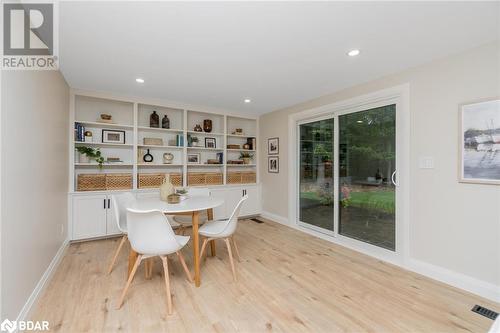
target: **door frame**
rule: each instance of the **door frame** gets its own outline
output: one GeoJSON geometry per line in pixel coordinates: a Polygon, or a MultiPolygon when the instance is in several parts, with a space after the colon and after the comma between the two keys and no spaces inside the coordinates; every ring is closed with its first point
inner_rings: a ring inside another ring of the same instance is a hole
{"type": "Polygon", "coordinates": [[[289,158],[288,162],[289,170],[288,184],[289,194],[288,207],[289,223],[298,229],[338,244],[377,258],[382,260],[401,265],[407,263],[409,256],[410,224],[410,198],[409,194],[410,180],[410,125],[409,102],[409,83],[359,96],[349,99],[296,113],[289,116],[289,158]],[[396,203],[396,236],[395,251],[386,249],[344,236],[338,233],[338,151],[338,116],[396,103],[396,168],[397,172],[396,203]],[[298,221],[298,188],[299,184],[298,159],[298,124],[328,118],[334,118],[334,198],[334,231],[332,232],[298,221]]]}

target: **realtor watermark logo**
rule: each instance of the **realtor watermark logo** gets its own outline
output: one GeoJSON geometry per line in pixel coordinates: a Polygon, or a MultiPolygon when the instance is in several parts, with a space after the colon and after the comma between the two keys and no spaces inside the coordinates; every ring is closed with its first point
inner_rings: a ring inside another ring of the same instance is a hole
{"type": "Polygon", "coordinates": [[[0,331],[5,332],[13,333],[17,330],[22,331],[49,331],[49,321],[10,321],[9,319],[5,319],[0,325],[0,331]]]}
{"type": "Polygon", "coordinates": [[[3,3],[3,46],[2,69],[29,70],[53,70],[58,68],[56,48],[55,27],[54,3],[3,3]]]}

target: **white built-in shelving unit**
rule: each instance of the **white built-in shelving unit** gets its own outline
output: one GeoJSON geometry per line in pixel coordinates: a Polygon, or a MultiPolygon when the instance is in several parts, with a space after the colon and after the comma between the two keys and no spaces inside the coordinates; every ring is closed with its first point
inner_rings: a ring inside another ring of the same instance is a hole
{"type": "Polygon", "coordinates": [[[223,187],[227,182],[227,171],[255,171],[257,175],[257,184],[259,178],[257,165],[258,161],[257,143],[253,150],[235,149],[227,149],[227,144],[237,144],[241,146],[247,142],[247,138],[257,138],[258,123],[256,118],[238,116],[197,109],[185,106],[172,106],[156,101],[152,102],[140,99],[116,97],[106,94],[77,91],[72,91],[70,105],[71,116],[70,133],[70,192],[76,192],[77,174],[102,173],[131,173],[133,177],[133,189],[137,191],[138,173],[183,173],[183,186],[187,186],[187,172],[223,172],[223,187]],[[122,163],[105,163],[102,169],[94,161],[90,163],[79,163],[79,154],[75,149],[78,145],[99,148],[104,158],[111,157],[118,157],[122,163]],[[102,130],[125,131],[125,144],[102,143],[102,130]],[[85,130],[92,132],[92,142],[80,142],[74,140],[74,128],[76,122],[85,126],[85,130]],[[170,122],[170,129],[149,127],[150,115],[154,110],[159,116],[161,126],[163,116],[168,115],[170,122]],[[237,160],[242,151],[250,152],[253,156],[251,163],[246,165],[237,165],[227,164],[228,160],[237,160]],[[194,131],[195,125],[200,125],[203,129],[203,122],[206,118],[212,120],[212,129],[211,133],[194,131]],[[144,145],[143,138],[161,138],[164,145],[144,145]],[[218,153],[223,153],[223,164],[206,164],[208,159],[216,159],[218,153]],[[98,121],[101,114],[111,114],[113,123],[102,123],[98,121]],[[200,164],[187,163],[189,154],[197,154],[200,158],[200,164]],[[172,153],[174,157],[171,164],[163,164],[163,153],[172,153]],[[153,162],[145,163],[141,157],[147,149],[153,157],[153,162]],[[205,138],[213,138],[217,142],[214,148],[205,148],[205,138]],[[188,136],[198,138],[198,147],[188,147],[188,136]],[[183,146],[176,146],[176,135],[183,135],[183,146]],[[236,128],[244,130],[242,135],[233,134],[236,128]]]}

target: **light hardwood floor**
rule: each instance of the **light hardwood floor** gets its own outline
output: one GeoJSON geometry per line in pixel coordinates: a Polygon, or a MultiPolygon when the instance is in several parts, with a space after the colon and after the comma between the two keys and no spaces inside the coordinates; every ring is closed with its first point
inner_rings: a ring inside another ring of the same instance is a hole
{"type": "MultiPolygon", "coordinates": [[[[160,259],[155,260],[153,280],[145,280],[142,264],[120,311],[115,308],[125,282],[128,248],[122,252],[111,275],[106,275],[106,270],[120,238],[72,244],[35,310],[31,320],[49,320],[52,331],[69,332],[258,332],[266,331],[297,332],[487,332],[493,321],[469,311],[474,304],[481,304],[499,312],[500,305],[394,266],[269,221],[261,225],[246,219],[239,224],[236,236],[242,260],[237,266],[238,282],[233,282],[227,252],[222,242],[217,242],[217,257],[208,257],[201,267],[202,283],[199,289],[188,282],[177,259],[173,255],[170,265],[174,310],[173,316],[167,316],[166,300],[160,259]]],[[[191,268],[191,249],[184,248],[183,252],[191,268]]]]}

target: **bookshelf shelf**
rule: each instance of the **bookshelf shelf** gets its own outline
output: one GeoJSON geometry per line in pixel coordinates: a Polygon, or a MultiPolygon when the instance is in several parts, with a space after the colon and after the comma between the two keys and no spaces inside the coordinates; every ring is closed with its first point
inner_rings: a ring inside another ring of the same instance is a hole
{"type": "Polygon", "coordinates": [[[183,164],[169,164],[151,163],[138,163],[137,166],[140,167],[183,167],[183,164]]]}
{"type": "Polygon", "coordinates": [[[163,145],[137,145],[137,147],[142,148],[162,149],[182,149],[185,147],[181,146],[177,146],[163,145]]]}
{"type": "Polygon", "coordinates": [[[75,124],[78,123],[90,128],[103,128],[122,129],[132,129],[135,127],[132,125],[128,125],[112,123],[97,122],[81,121],[75,121],[75,124]]]}
{"type": "Polygon", "coordinates": [[[138,126],[138,130],[143,131],[162,132],[164,132],[169,133],[167,132],[174,133],[181,133],[184,131],[181,129],[174,129],[158,128],[142,126],[138,126]]]}
{"type": "Polygon", "coordinates": [[[198,147],[187,147],[188,150],[201,150],[218,151],[224,151],[224,149],[222,148],[214,148],[198,147]]]}
{"type": "Polygon", "coordinates": [[[227,164],[227,167],[256,167],[256,164],[227,164]]]}
{"type": "Polygon", "coordinates": [[[243,149],[225,149],[229,152],[244,152],[242,151],[249,152],[255,152],[255,150],[243,149]]]}
{"type": "Polygon", "coordinates": [[[121,147],[128,148],[133,147],[133,144],[127,144],[109,143],[91,142],[87,142],[75,141],[74,144],[77,145],[89,145],[93,146],[112,147],[121,147]]]}
{"type": "Polygon", "coordinates": [[[209,132],[211,133],[203,132],[191,131],[187,131],[188,134],[193,134],[201,136],[224,136],[224,134],[223,133],[219,133],[209,132]]]}
{"type": "Polygon", "coordinates": [[[225,165],[223,164],[189,164],[188,162],[188,167],[222,167],[225,165]]]}
{"type": "MultiPolygon", "coordinates": [[[[133,167],[133,164],[131,163],[103,163],[102,167],[105,168],[124,167],[133,167]]],[[[98,164],[96,163],[75,163],[75,167],[81,167],[98,168],[98,164]]]]}

